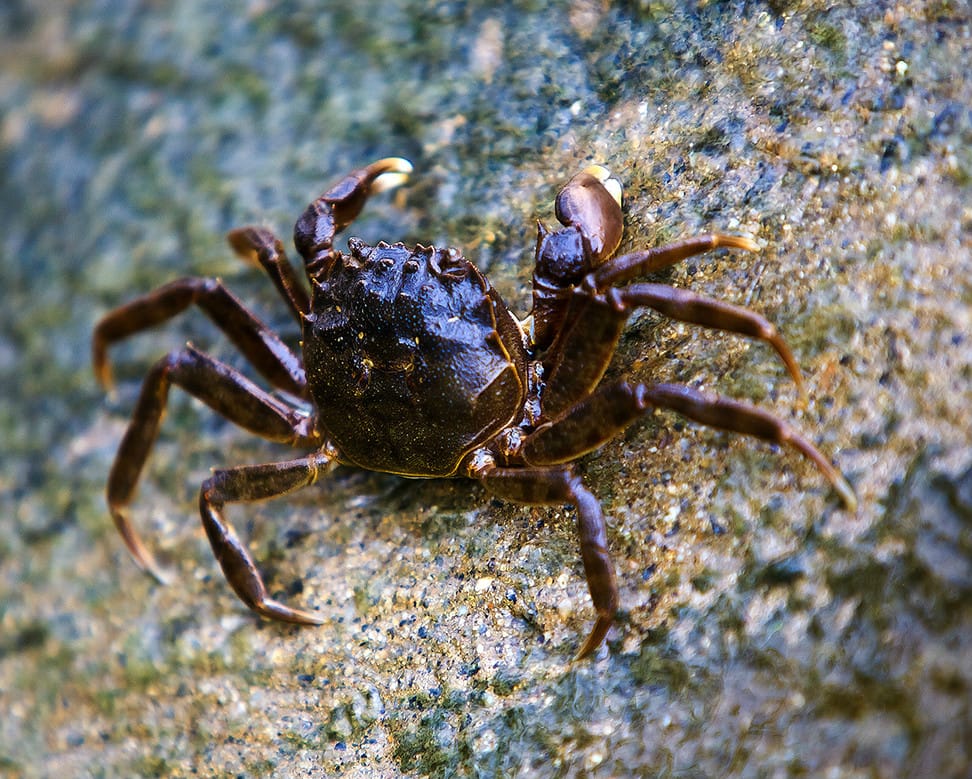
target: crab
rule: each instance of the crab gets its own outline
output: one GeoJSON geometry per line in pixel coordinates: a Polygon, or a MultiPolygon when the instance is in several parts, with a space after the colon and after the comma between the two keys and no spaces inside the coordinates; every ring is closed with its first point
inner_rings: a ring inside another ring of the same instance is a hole
{"type": "Polygon", "coordinates": [[[275,391],[267,391],[230,366],[189,345],[158,360],[148,372],[107,479],[107,504],[115,524],[137,565],[164,582],[167,576],[134,529],[129,508],[165,413],[169,389],[175,385],[253,434],[309,452],[288,461],[215,470],[200,488],[199,505],[203,526],[228,583],[248,607],[265,618],[315,626],[325,619],[272,598],[254,559],[223,513],[227,504],[273,498],[313,484],[340,464],[416,478],[457,477],[475,480],[498,499],[533,505],[573,505],[581,558],[597,619],[575,656],[587,657],[602,645],[619,609],[619,594],[602,507],[569,463],[594,450],[653,409],[669,409],[695,422],[791,447],[811,461],[852,509],[856,498],[845,478],[809,440],[781,419],[752,405],[672,383],[601,382],[631,312],[646,307],[676,320],[751,337],[771,345],[802,391],[801,374],[792,352],[773,325],[756,312],[671,286],[630,281],[716,247],[753,251],[758,246],[746,236],[700,234],[667,245],[614,257],[622,236],[621,185],[605,168],[592,164],[570,179],[555,198],[556,230],[538,223],[531,313],[522,320],[513,315],[483,274],[456,249],[348,240],[348,254],[335,250],[334,237],[354,220],[370,195],[404,184],[413,168],[407,160],[392,156],[353,171],[311,203],[294,226],[294,243],[303,260],[306,287],[288,260],[281,242],[266,228],[246,227],[229,232],[227,240],[240,258],[263,267],[301,328],[300,356],[215,278],[180,278],[111,311],[95,327],[92,342],[94,371],[106,390],[113,387],[108,351],[110,345],[197,306],[223,331],[275,391]]]}

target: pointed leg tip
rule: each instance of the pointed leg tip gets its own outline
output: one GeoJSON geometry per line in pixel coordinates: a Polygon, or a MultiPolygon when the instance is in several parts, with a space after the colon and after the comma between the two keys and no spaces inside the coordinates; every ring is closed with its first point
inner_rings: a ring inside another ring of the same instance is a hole
{"type": "Polygon", "coordinates": [[[849,482],[842,475],[838,474],[833,486],[843,502],[846,510],[852,514],[856,514],[859,506],[857,496],[849,482]]]}
{"type": "Polygon", "coordinates": [[[259,266],[258,253],[262,237],[258,228],[248,227],[231,229],[226,235],[226,240],[237,257],[250,265],[259,266]]]}
{"type": "Polygon", "coordinates": [[[158,563],[154,556],[142,546],[138,554],[132,554],[138,567],[157,581],[160,585],[167,586],[171,584],[175,581],[175,575],[170,571],[158,563]]]}
{"type": "Polygon", "coordinates": [[[150,575],[163,585],[168,585],[174,580],[174,576],[165,570],[156,560],[154,556],[143,543],[133,527],[126,506],[113,503],[109,499],[109,510],[118,531],[122,537],[129,552],[134,561],[139,568],[150,575]]]}
{"type": "Polygon", "coordinates": [[[746,236],[741,236],[736,235],[732,236],[721,236],[720,245],[752,252],[757,252],[760,248],[758,244],[752,239],[746,236]]]}
{"type": "Polygon", "coordinates": [[[170,571],[159,566],[153,562],[152,566],[145,569],[160,585],[167,586],[173,583],[175,579],[174,574],[170,571]]]}
{"type": "Polygon", "coordinates": [[[805,384],[801,369],[787,346],[785,351],[777,350],[783,360],[789,374],[796,387],[799,397],[799,404],[801,408],[805,408],[809,405],[810,397],[805,384]]]}
{"type": "Polygon", "coordinates": [[[805,406],[809,405],[810,398],[801,374],[799,370],[793,377],[800,398],[800,402],[805,406]]]}
{"type": "Polygon", "coordinates": [[[599,616],[586,640],[574,656],[573,662],[577,662],[586,658],[593,654],[603,643],[608,632],[613,623],[613,617],[599,616]]]}
{"type": "Polygon", "coordinates": [[[273,599],[267,598],[251,607],[262,616],[276,621],[307,626],[322,626],[326,620],[322,617],[303,610],[293,608],[273,599]]]}
{"type": "Polygon", "coordinates": [[[291,621],[295,624],[310,627],[320,627],[325,623],[325,619],[304,611],[296,611],[297,618],[291,621]]]}
{"type": "Polygon", "coordinates": [[[115,386],[113,374],[110,364],[107,358],[107,351],[104,346],[100,343],[96,334],[95,339],[95,343],[92,349],[92,360],[93,372],[96,380],[103,391],[112,396],[115,391],[115,386]]]}
{"type": "Polygon", "coordinates": [[[96,366],[95,373],[96,381],[111,401],[117,400],[117,391],[112,371],[106,366],[96,366]]]}
{"type": "Polygon", "coordinates": [[[710,242],[710,248],[732,248],[755,252],[760,251],[760,246],[751,237],[740,235],[734,235],[719,233],[711,233],[706,236],[710,242]]]}
{"type": "Polygon", "coordinates": [[[134,560],[138,567],[153,578],[160,585],[167,586],[171,584],[175,581],[175,577],[174,573],[163,567],[147,549],[139,544],[137,552],[130,548],[134,560]]]}

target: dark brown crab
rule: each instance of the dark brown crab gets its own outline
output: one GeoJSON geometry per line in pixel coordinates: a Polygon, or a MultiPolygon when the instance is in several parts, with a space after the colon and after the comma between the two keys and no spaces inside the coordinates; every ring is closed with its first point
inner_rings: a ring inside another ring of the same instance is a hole
{"type": "Polygon", "coordinates": [[[671,409],[697,422],[792,446],[813,461],[850,507],[856,502],[848,483],[816,448],[784,422],[753,406],[673,384],[600,383],[631,310],[647,306],[677,320],[759,338],[774,347],[799,385],[801,376],[789,348],[767,320],[751,311],[657,283],[617,285],[715,247],[757,248],[750,239],[710,233],[611,259],[622,237],[621,188],[603,167],[592,166],[571,179],[556,198],[557,232],[539,226],[531,316],[517,321],[481,273],[456,250],[381,244],[371,247],[351,238],[347,256],[332,248],[333,236],[353,222],[370,194],[403,183],[412,167],[405,159],[388,158],[354,171],[312,203],[296,223],[294,237],[312,291],[309,295],[286,258],[281,242],[265,229],[247,227],[229,233],[229,242],[240,257],[261,264],[301,325],[303,361],[217,280],[184,277],[112,311],[99,322],[93,334],[93,362],[101,384],[111,386],[108,345],[173,317],[193,304],[203,309],[272,385],[302,402],[288,402],[261,389],[237,371],[190,346],[161,358],[149,371],[109,476],[106,496],[114,522],[138,564],[162,580],[162,572],[131,526],[128,508],[162,420],[170,385],[177,385],[235,423],[263,437],[312,451],[296,460],[215,471],[200,489],[200,511],[210,543],[229,583],[249,608],[266,617],[300,624],[322,624],[322,618],[271,599],[250,554],[223,515],[224,504],[271,498],[309,485],[341,463],[413,477],[461,476],[478,480],[496,497],[527,504],[572,504],[576,511],[581,554],[597,620],[577,657],[588,655],[602,643],[618,608],[618,592],[600,505],[566,463],[596,448],[654,407],[671,409]]]}

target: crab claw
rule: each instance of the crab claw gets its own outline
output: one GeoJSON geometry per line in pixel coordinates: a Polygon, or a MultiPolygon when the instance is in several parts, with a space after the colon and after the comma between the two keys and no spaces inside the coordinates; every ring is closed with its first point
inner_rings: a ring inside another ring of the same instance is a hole
{"type": "Polygon", "coordinates": [[[555,204],[555,212],[558,219],[564,226],[575,226],[581,231],[597,265],[609,258],[615,251],[620,243],[623,227],[621,207],[622,190],[620,182],[603,166],[592,164],[571,178],[558,195],[555,204]]]}
{"type": "Polygon", "coordinates": [[[356,218],[362,209],[366,200],[370,195],[390,190],[404,183],[413,169],[412,163],[402,157],[390,157],[378,160],[365,167],[353,171],[322,196],[317,202],[324,201],[331,207],[334,216],[335,232],[339,232],[356,218]]]}
{"type": "Polygon", "coordinates": [[[372,164],[369,168],[380,166],[382,171],[373,179],[370,188],[370,194],[376,194],[393,189],[405,183],[413,169],[412,163],[408,159],[397,157],[389,157],[372,164]]]}
{"type": "Polygon", "coordinates": [[[308,261],[330,250],[334,236],[350,224],[360,213],[368,197],[372,194],[389,190],[404,183],[413,169],[409,161],[400,157],[391,157],[378,160],[365,167],[354,170],[310,204],[296,224],[294,230],[294,240],[299,252],[308,261]]]}

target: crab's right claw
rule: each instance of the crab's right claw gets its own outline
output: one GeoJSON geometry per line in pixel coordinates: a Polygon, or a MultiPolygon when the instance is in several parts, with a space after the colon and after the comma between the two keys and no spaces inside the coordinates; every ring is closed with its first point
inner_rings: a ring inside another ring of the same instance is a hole
{"type": "Polygon", "coordinates": [[[555,210],[558,220],[565,226],[575,226],[580,230],[597,265],[611,257],[619,245],[623,229],[623,220],[621,208],[622,189],[619,181],[603,166],[591,165],[570,179],[558,195],[555,202],[555,210]]]}
{"type": "Polygon", "coordinates": [[[377,161],[365,169],[378,171],[370,183],[370,194],[376,194],[393,189],[407,182],[409,176],[413,169],[411,162],[405,158],[397,157],[390,157],[377,161]]]}

